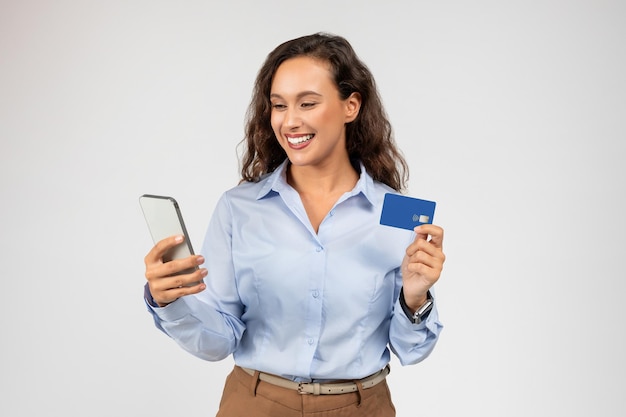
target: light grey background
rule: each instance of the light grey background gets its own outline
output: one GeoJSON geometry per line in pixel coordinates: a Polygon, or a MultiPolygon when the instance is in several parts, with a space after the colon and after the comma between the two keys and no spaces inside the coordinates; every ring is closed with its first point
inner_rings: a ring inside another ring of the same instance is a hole
{"type": "Polygon", "coordinates": [[[347,36],[376,77],[400,145],[411,164],[410,194],[439,202],[435,222],[445,227],[447,263],[436,293],[445,330],[433,355],[419,365],[403,368],[394,360],[389,381],[399,416],[625,416],[626,353],[624,296],[626,109],[626,6],[621,1],[313,1],[62,1],[1,1],[0,6],[0,245],[1,297],[0,416],[64,416],[71,411],[84,416],[213,416],[232,360],[212,364],[190,356],[154,328],[142,302],[143,257],[152,244],[137,200],[142,193],[173,194],[180,202],[194,243],[198,249],[217,197],[238,182],[236,146],[243,134],[243,121],[254,78],[266,54],[281,41],[322,30],[347,36]]]}

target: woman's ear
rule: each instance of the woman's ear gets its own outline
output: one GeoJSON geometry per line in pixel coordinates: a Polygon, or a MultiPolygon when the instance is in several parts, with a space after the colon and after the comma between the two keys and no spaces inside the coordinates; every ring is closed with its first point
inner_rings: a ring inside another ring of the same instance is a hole
{"type": "Polygon", "coordinates": [[[359,113],[361,104],[361,96],[359,92],[354,92],[345,100],[346,118],[346,123],[349,123],[355,120],[359,113]]]}

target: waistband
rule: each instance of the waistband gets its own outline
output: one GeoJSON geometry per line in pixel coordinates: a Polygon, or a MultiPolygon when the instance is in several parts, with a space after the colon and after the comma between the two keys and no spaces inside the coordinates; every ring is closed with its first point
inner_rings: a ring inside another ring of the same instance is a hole
{"type": "MultiPolygon", "coordinates": [[[[390,372],[390,368],[388,364],[386,367],[376,373],[362,379],[350,382],[328,383],[317,383],[295,382],[275,375],[259,372],[259,380],[284,388],[294,390],[301,394],[326,395],[333,395],[354,392],[359,390],[358,384],[360,384],[362,389],[366,389],[371,388],[383,381],[390,372]]],[[[239,367],[248,374],[254,376],[256,371],[248,368],[239,367]]]]}

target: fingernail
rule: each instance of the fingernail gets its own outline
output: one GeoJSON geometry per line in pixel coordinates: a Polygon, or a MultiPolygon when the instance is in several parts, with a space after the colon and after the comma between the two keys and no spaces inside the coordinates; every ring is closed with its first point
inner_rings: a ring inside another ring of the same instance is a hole
{"type": "Polygon", "coordinates": [[[183,236],[181,235],[175,237],[175,242],[178,243],[182,242],[183,240],[183,236]]]}
{"type": "Polygon", "coordinates": [[[205,259],[201,256],[198,256],[196,259],[197,264],[199,265],[203,263],[204,263],[205,259]]]}

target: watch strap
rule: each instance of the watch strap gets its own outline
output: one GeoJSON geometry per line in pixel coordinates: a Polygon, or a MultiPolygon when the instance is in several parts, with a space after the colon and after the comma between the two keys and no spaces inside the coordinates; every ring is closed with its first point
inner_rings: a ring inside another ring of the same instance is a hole
{"type": "Polygon", "coordinates": [[[419,324],[426,319],[429,315],[432,309],[434,302],[430,289],[427,293],[427,299],[425,303],[417,309],[415,313],[412,313],[406,302],[404,295],[403,288],[401,288],[399,299],[400,304],[405,314],[410,321],[415,324],[419,324]]]}

